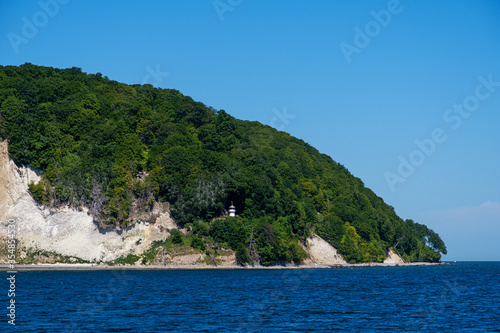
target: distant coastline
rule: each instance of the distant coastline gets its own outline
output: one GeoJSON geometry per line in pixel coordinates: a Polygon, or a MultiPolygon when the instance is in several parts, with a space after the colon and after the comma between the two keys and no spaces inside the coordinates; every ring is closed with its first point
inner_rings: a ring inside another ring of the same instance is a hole
{"type": "Polygon", "coordinates": [[[452,265],[452,263],[440,262],[436,263],[420,262],[413,262],[411,263],[369,263],[347,264],[318,264],[314,265],[266,266],[219,266],[197,265],[186,265],[178,266],[168,265],[164,266],[160,265],[115,265],[83,264],[45,264],[17,265],[13,270],[7,265],[0,265],[0,271],[22,271],[69,270],[157,270],[236,270],[253,270],[257,269],[264,270],[295,269],[348,269],[372,267],[404,267],[427,266],[435,266],[452,265]]]}

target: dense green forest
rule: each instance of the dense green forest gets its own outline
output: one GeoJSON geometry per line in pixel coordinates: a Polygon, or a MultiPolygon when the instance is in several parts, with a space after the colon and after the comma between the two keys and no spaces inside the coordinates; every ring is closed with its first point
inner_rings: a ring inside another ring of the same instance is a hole
{"type": "Polygon", "coordinates": [[[54,207],[65,205],[88,208],[99,225],[119,228],[136,222],[131,217],[131,210],[150,211],[155,202],[169,202],[172,217],[181,225],[188,225],[199,239],[219,242],[235,250],[240,263],[258,262],[268,265],[281,261],[300,261],[306,254],[298,244],[315,232],[334,246],[351,262],[381,262],[385,257],[384,250],[393,247],[407,261],[438,261],[447,249],[438,234],[421,224],[399,218],[394,211],[343,166],[301,140],[259,123],[235,119],[223,110],[216,110],[170,89],[159,89],[149,85],[126,85],[111,80],[99,74],[91,75],[82,72],[80,68],[60,69],[25,64],[21,66],[0,66],[0,138],[9,140],[9,154],[16,164],[29,166],[42,172],[42,181],[37,185],[30,184],[31,194],[39,203],[54,207]],[[232,201],[236,207],[238,216],[229,218],[224,213],[232,201]]]}

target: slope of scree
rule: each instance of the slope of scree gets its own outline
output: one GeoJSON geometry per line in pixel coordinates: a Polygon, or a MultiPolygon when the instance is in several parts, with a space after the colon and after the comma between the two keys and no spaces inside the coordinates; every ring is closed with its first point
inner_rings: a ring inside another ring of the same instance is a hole
{"type": "Polygon", "coordinates": [[[31,196],[47,207],[69,206],[88,208],[94,221],[102,227],[125,227],[147,219],[154,221],[156,217],[151,212],[155,202],[169,203],[172,217],[199,239],[198,244],[214,241],[234,249],[239,263],[257,263],[268,265],[278,262],[299,262],[306,257],[302,245],[310,235],[317,234],[334,246],[348,262],[382,262],[391,246],[406,261],[438,261],[446,248],[439,235],[423,225],[399,218],[393,210],[344,167],[301,140],[259,123],[235,119],[223,110],[216,110],[170,89],[159,89],[149,85],[126,85],[111,80],[99,74],[89,75],[77,68],[61,69],[25,64],[21,66],[0,66],[0,137],[9,141],[9,154],[18,166],[24,165],[41,171],[41,181],[30,185],[31,196]],[[225,214],[233,201],[238,217],[230,218],[225,214]]]}

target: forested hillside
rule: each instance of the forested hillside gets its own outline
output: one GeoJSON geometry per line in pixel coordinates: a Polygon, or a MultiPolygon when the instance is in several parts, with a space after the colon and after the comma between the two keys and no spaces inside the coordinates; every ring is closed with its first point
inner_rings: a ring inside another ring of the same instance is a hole
{"type": "Polygon", "coordinates": [[[237,258],[242,263],[256,261],[266,265],[281,261],[300,261],[306,255],[298,244],[314,232],[333,245],[351,262],[384,261],[384,250],[393,247],[407,261],[437,261],[447,249],[440,237],[426,226],[399,218],[394,211],[343,166],[301,140],[259,123],[235,119],[223,110],[216,110],[197,102],[175,90],[154,88],[150,85],[125,85],[99,75],[88,75],[78,68],[58,69],[25,64],[19,67],[0,65],[0,138],[9,140],[9,154],[18,166],[25,165],[42,172],[42,182],[30,186],[33,197],[42,204],[53,207],[68,205],[89,208],[95,222],[102,227],[121,227],[135,223],[134,212],[151,210],[155,202],[168,202],[174,219],[181,225],[188,225],[202,242],[209,239],[226,245],[237,251],[237,258]],[[239,216],[231,218],[224,215],[232,201],[239,216]]]}

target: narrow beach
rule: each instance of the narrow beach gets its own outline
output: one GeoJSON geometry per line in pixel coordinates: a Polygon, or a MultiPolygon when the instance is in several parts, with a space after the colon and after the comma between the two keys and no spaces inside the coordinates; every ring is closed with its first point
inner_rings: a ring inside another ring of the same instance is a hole
{"type": "Polygon", "coordinates": [[[370,263],[348,264],[327,264],[305,265],[297,265],[283,266],[279,265],[273,266],[219,266],[197,265],[168,265],[164,266],[160,265],[120,265],[84,264],[44,264],[22,265],[17,265],[12,269],[7,265],[0,265],[0,271],[28,271],[59,270],[211,270],[215,269],[232,270],[239,270],[256,269],[265,270],[288,269],[349,269],[371,267],[402,267],[425,266],[431,266],[452,265],[449,263],[442,263],[415,262],[411,263],[370,263]]]}

